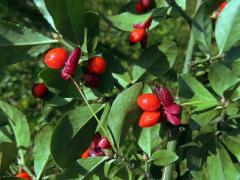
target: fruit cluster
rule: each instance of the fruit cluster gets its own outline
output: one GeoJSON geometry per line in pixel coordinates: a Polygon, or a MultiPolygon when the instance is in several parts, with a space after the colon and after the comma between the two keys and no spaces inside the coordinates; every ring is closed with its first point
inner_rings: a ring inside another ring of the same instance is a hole
{"type": "Polygon", "coordinates": [[[135,11],[138,13],[143,13],[147,11],[152,8],[153,3],[152,0],[138,0],[135,5],[135,11]]]}
{"type": "Polygon", "coordinates": [[[148,35],[147,29],[150,27],[152,22],[153,18],[151,15],[146,21],[142,23],[134,24],[133,27],[135,28],[130,34],[129,39],[129,43],[130,45],[134,45],[139,42],[141,43],[141,47],[144,49],[145,49],[147,45],[148,35]]]}
{"type": "Polygon", "coordinates": [[[92,88],[96,88],[101,84],[99,76],[100,75],[105,72],[106,68],[106,62],[104,58],[98,56],[94,56],[88,60],[87,69],[87,73],[84,74],[82,78],[82,80],[85,85],[86,86],[92,88]]]}
{"type": "Polygon", "coordinates": [[[180,120],[181,112],[181,106],[175,103],[174,102],[173,98],[170,91],[166,88],[157,86],[155,89],[156,94],[150,93],[146,93],[139,96],[137,100],[137,103],[142,110],[144,110],[144,111],[141,116],[139,122],[139,126],[143,128],[153,126],[159,122],[163,122],[164,120],[165,119],[169,121],[172,125],[177,126],[181,124],[181,118],[180,120]]]}
{"type": "Polygon", "coordinates": [[[107,155],[107,151],[108,153],[109,151],[112,147],[108,139],[105,137],[102,138],[100,134],[98,133],[96,133],[93,138],[90,146],[82,155],[81,157],[84,159],[86,159],[90,157],[103,156],[107,155]]]}

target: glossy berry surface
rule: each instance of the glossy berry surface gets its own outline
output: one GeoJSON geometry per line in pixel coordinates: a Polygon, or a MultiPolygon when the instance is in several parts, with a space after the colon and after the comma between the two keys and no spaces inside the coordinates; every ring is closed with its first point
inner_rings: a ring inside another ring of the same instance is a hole
{"type": "Polygon", "coordinates": [[[130,33],[130,35],[129,40],[130,44],[134,44],[140,42],[143,38],[145,34],[145,30],[143,29],[136,29],[134,30],[130,33]]]}
{"type": "Polygon", "coordinates": [[[59,48],[54,48],[47,52],[47,54],[45,56],[44,61],[47,66],[52,69],[60,69],[64,66],[66,59],[67,61],[68,56],[67,51],[63,50],[65,49],[59,48]]]}
{"type": "Polygon", "coordinates": [[[158,122],[160,118],[161,113],[158,111],[145,111],[141,116],[139,122],[139,127],[146,128],[144,127],[149,127],[153,126],[158,123],[158,122]]]}
{"type": "Polygon", "coordinates": [[[47,94],[48,90],[45,84],[43,83],[36,83],[38,84],[34,84],[32,88],[32,95],[37,98],[43,99],[47,94]]]}
{"type": "Polygon", "coordinates": [[[137,100],[137,104],[138,104],[140,108],[146,111],[154,111],[158,109],[160,107],[161,103],[158,97],[157,96],[157,95],[150,93],[146,93],[141,95],[140,95],[137,100]]]}
{"type": "Polygon", "coordinates": [[[135,11],[138,13],[143,13],[145,10],[143,4],[141,2],[137,2],[135,5],[135,11]]]}
{"type": "Polygon", "coordinates": [[[31,180],[31,178],[26,172],[23,172],[18,174],[17,173],[16,177],[19,178],[27,180],[31,180]]]}
{"type": "Polygon", "coordinates": [[[111,149],[112,148],[110,143],[109,140],[105,137],[103,138],[99,141],[98,146],[99,147],[103,149],[111,149]]]}
{"type": "Polygon", "coordinates": [[[104,58],[96,56],[96,57],[91,58],[88,62],[87,68],[89,73],[98,74],[102,74],[106,69],[106,62],[104,58]]]}

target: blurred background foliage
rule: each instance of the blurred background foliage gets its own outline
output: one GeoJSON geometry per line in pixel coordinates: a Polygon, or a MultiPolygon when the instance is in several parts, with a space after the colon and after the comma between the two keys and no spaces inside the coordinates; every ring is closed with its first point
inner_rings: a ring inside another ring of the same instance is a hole
{"type": "MultiPolygon", "coordinates": [[[[41,119],[42,102],[32,97],[31,92],[32,85],[38,80],[37,75],[44,66],[43,61],[43,54],[34,59],[25,59],[27,60],[0,70],[0,87],[1,99],[6,101],[20,109],[28,118],[31,125],[35,124],[37,119],[41,119]]],[[[180,72],[181,70],[188,41],[189,29],[185,21],[181,18],[171,18],[161,22],[159,26],[150,32],[149,44],[159,43],[165,40],[171,40],[175,41],[178,47],[178,58],[174,67],[174,70],[172,70],[167,74],[162,83],[172,87],[177,87],[177,77],[176,73],[180,72]]],[[[0,19],[6,21],[14,22],[41,32],[46,35],[51,36],[51,28],[39,12],[32,1],[33,0],[1,0],[0,5],[0,19]]],[[[108,26],[105,22],[101,21],[100,24],[100,33],[98,39],[99,44],[102,49],[112,49],[113,53],[118,53],[126,63],[128,65],[138,58],[143,51],[139,46],[134,46],[129,52],[128,41],[128,33],[124,32],[120,32],[108,26]]],[[[85,6],[90,10],[97,11],[107,15],[111,15],[119,13],[123,5],[128,2],[125,0],[94,0],[90,1],[86,1],[87,5],[85,6]]],[[[190,1],[189,4],[188,13],[192,14],[194,5],[195,1],[190,1]]]]}

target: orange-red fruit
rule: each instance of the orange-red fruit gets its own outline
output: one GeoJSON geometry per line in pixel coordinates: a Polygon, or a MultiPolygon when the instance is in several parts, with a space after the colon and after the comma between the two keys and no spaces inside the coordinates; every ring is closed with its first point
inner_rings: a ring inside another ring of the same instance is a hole
{"type": "Polygon", "coordinates": [[[37,83],[33,85],[32,90],[32,95],[37,98],[43,99],[46,95],[48,91],[48,90],[45,84],[43,83],[37,83]]]}
{"type": "Polygon", "coordinates": [[[143,29],[136,29],[134,30],[130,33],[130,35],[129,40],[131,44],[134,44],[141,41],[143,38],[145,34],[145,30],[143,29]]]}
{"type": "Polygon", "coordinates": [[[137,100],[137,104],[141,107],[140,108],[146,111],[154,111],[158,109],[160,107],[161,103],[158,97],[157,96],[157,95],[150,93],[146,93],[141,95],[140,95],[137,100]]]}
{"type": "Polygon", "coordinates": [[[105,59],[104,59],[101,57],[96,56],[96,57],[91,58],[88,62],[87,68],[89,73],[98,74],[102,74],[106,69],[106,63],[105,59]]]}
{"type": "Polygon", "coordinates": [[[27,180],[31,180],[31,178],[26,172],[23,172],[18,174],[17,173],[16,177],[19,178],[27,180]]]}
{"type": "Polygon", "coordinates": [[[60,48],[54,48],[47,52],[47,54],[45,56],[44,61],[47,66],[52,69],[60,69],[64,66],[66,59],[67,61],[68,56],[67,52],[64,49],[60,48]]]}
{"type": "Polygon", "coordinates": [[[137,2],[135,5],[135,11],[138,13],[143,13],[145,10],[143,4],[141,2],[137,2]]]}
{"type": "Polygon", "coordinates": [[[141,115],[139,123],[139,127],[146,128],[144,127],[149,127],[153,126],[158,123],[158,122],[160,118],[161,113],[158,111],[146,111],[141,115]]]}
{"type": "Polygon", "coordinates": [[[92,150],[89,148],[82,154],[81,158],[82,156],[82,159],[87,159],[89,156],[89,152],[92,150]]]}

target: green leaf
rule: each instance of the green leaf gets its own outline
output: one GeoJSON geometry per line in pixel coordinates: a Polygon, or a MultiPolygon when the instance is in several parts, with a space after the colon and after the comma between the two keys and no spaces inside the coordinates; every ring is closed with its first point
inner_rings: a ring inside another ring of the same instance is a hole
{"type": "Polygon", "coordinates": [[[219,96],[223,97],[223,93],[229,88],[239,82],[240,80],[232,71],[225,66],[220,64],[217,64],[213,65],[208,74],[209,79],[210,83],[211,86],[214,90],[219,96]]]}
{"type": "Polygon", "coordinates": [[[182,75],[181,76],[182,80],[184,81],[187,86],[189,86],[189,87],[195,95],[196,96],[202,99],[203,100],[208,101],[214,103],[218,103],[214,96],[198,81],[189,74],[184,74],[182,75]]]}
{"type": "Polygon", "coordinates": [[[84,15],[84,5],[85,1],[83,0],[62,0],[58,1],[52,0],[45,0],[45,4],[51,16],[54,21],[55,26],[60,33],[66,38],[78,44],[81,44],[83,40],[83,35],[84,15]]]}
{"type": "Polygon", "coordinates": [[[150,76],[154,76],[155,78],[159,78],[165,74],[173,65],[177,56],[177,50],[176,45],[174,42],[170,41],[165,41],[159,46],[152,46],[145,50],[141,56],[133,67],[132,74],[133,79],[132,81],[133,83],[138,81],[143,75],[149,74],[150,76]]]}
{"type": "Polygon", "coordinates": [[[230,49],[236,42],[240,40],[240,30],[239,32],[240,26],[240,1],[232,0],[233,1],[229,1],[227,6],[225,7],[218,18],[216,25],[215,32],[215,33],[217,44],[220,50],[220,53],[222,53],[230,49]]]}
{"type": "Polygon", "coordinates": [[[240,160],[240,153],[239,149],[240,145],[240,137],[228,135],[227,134],[224,136],[224,140],[223,141],[226,146],[229,150],[229,151],[233,153],[238,160],[239,162],[240,160]]]}
{"type": "Polygon", "coordinates": [[[169,165],[174,162],[178,159],[178,157],[174,152],[167,150],[161,150],[154,152],[152,156],[151,155],[151,159],[155,165],[161,166],[165,166],[169,165]]]}
{"type": "Polygon", "coordinates": [[[152,151],[157,145],[159,145],[161,140],[159,135],[160,131],[160,124],[159,124],[149,128],[143,128],[140,135],[138,142],[138,144],[143,151],[149,156],[147,157],[151,157],[152,151]]]}
{"type": "Polygon", "coordinates": [[[113,136],[115,140],[111,139],[114,144],[115,142],[118,147],[120,145],[120,141],[124,140],[124,138],[127,134],[129,127],[133,124],[135,120],[139,118],[138,113],[139,109],[136,103],[138,97],[142,91],[143,85],[143,83],[137,83],[124,91],[119,95],[117,97],[114,101],[111,108],[108,119],[108,124],[110,128],[110,132],[113,136]]]}
{"type": "Polygon", "coordinates": [[[220,144],[218,144],[216,154],[209,156],[208,157],[207,162],[207,166],[208,170],[209,180],[216,180],[216,179],[220,180],[224,180],[239,179],[240,178],[240,174],[239,174],[234,166],[230,157],[224,147],[220,144]]]}
{"type": "Polygon", "coordinates": [[[26,118],[19,110],[5,102],[1,100],[0,101],[0,108],[3,113],[7,116],[9,123],[14,134],[17,147],[19,150],[19,154],[22,160],[24,159],[24,155],[26,151],[29,146],[30,142],[30,135],[28,123],[26,118]]]}
{"type": "Polygon", "coordinates": [[[0,47],[13,46],[25,46],[34,45],[45,44],[54,43],[57,41],[52,39],[51,39],[39,33],[32,31],[32,30],[20,25],[7,22],[0,22],[0,47]]]}
{"type": "Polygon", "coordinates": [[[12,162],[13,161],[14,161],[16,157],[17,151],[15,144],[11,142],[4,142],[0,143],[0,174],[4,174],[9,167],[12,162]]]}
{"type": "Polygon", "coordinates": [[[197,129],[195,128],[199,129],[207,125],[218,115],[219,115],[220,111],[218,110],[212,109],[214,110],[212,110],[205,112],[198,113],[194,114],[191,116],[192,120],[190,122],[190,127],[193,129],[197,129]]]}
{"type": "Polygon", "coordinates": [[[192,26],[192,32],[194,36],[194,38],[198,45],[201,50],[206,54],[210,54],[211,49],[212,33],[212,22],[208,13],[207,4],[207,2],[204,2],[199,8],[193,19],[200,27],[192,26]]]}
{"type": "Polygon", "coordinates": [[[60,175],[55,179],[60,180],[65,180],[67,179],[76,180],[74,179],[79,180],[86,179],[89,174],[92,173],[93,173],[93,171],[105,161],[109,158],[107,157],[93,157],[95,158],[80,159],[75,163],[74,163],[60,175]]]}
{"type": "MultiPolygon", "coordinates": [[[[63,116],[59,121],[55,129],[54,129],[51,141],[51,152],[53,157],[55,161],[60,167],[65,168],[75,160],[79,158],[81,154],[85,151],[90,144],[96,128],[97,124],[95,119],[93,119],[93,115],[87,106],[81,106],[71,111],[63,116]]],[[[99,112],[104,106],[104,104],[92,104],[91,106],[95,113],[99,112]]]]}
{"type": "MultiPolygon", "coordinates": [[[[133,24],[141,23],[146,21],[152,13],[152,11],[149,12],[142,15],[139,15],[133,14],[129,12],[125,12],[117,15],[109,16],[108,17],[104,16],[104,20],[111,26],[120,30],[125,31],[129,31],[129,32],[133,30],[133,24]]],[[[150,29],[154,28],[157,24],[158,26],[158,22],[154,21],[153,21],[151,25],[150,29]]]]}
{"type": "Polygon", "coordinates": [[[49,38],[39,33],[32,31],[32,30],[22,26],[15,24],[7,22],[0,22],[0,50],[1,56],[0,67],[9,65],[25,60],[32,58],[43,52],[48,48],[49,48],[49,44],[54,43],[58,42],[57,41],[49,38]]]}
{"type": "Polygon", "coordinates": [[[44,126],[41,130],[37,135],[35,138],[34,145],[34,170],[37,177],[38,178],[40,178],[41,175],[45,166],[46,165],[50,155],[50,142],[52,134],[52,128],[49,126],[44,126]]]}
{"type": "Polygon", "coordinates": [[[53,18],[51,16],[48,11],[45,3],[44,0],[33,0],[33,1],[43,16],[55,31],[57,32],[57,30],[54,24],[53,18]]]}

